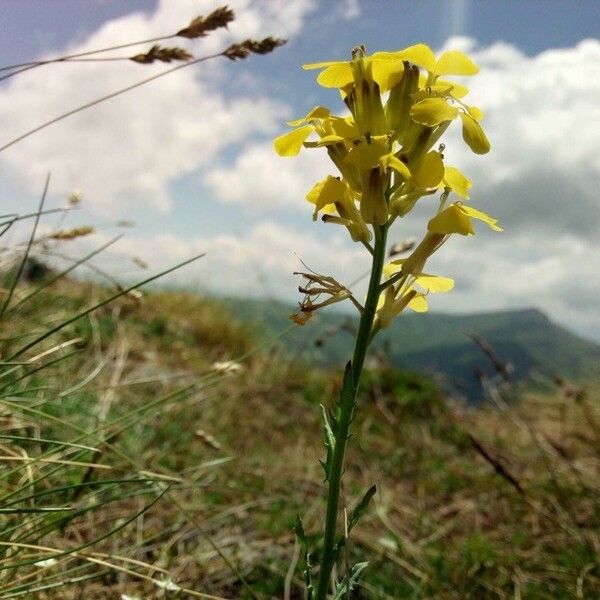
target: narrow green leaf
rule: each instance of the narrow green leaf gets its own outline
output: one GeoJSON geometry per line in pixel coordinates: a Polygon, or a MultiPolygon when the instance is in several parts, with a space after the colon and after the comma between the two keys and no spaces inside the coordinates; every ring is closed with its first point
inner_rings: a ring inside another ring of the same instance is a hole
{"type": "Polygon", "coordinates": [[[335,446],[335,436],[328,419],[326,408],[321,404],[324,425],[325,445],[327,453],[325,462],[321,461],[320,462],[324,469],[325,473],[325,481],[328,481],[330,476],[331,468],[335,446]]]}
{"type": "MultiPolygon", "coordinates": [[[[367,490],[362,498],[354,508],[348,520],[347,529],[348,534],[352,531],[366,511],[370,502],[377,490],[375,484],[367,490]]],[[[346,542],[346,537],[341,536],[336,545],[335,554],[337,558],[339,555],[346,542]]]]}
{"type": "Polygon", "coordinates": [[[297,515],[294,527],[294,531],[303,550],[304,559],[305,565],[304,574],[307,596],[307,600],[311,600],[313,595],[314,589],[312,582],[312,576],[311,572],[312,566],[310,562],[310,555],[308,547],[308,543],[305,532],[300,515],[297,515]]]}
{"type": "Polygon", "coordinates": [[[354,508],[348,521],[348,533],[352,530],[366,511],[371,500],[376,493],[377,490],[376,485],[372,485],[367,491],[362,498],[354,508]]]}
{"type": "Polygon", "coordinates": [[[343,581],[337,585],[335,593],[332,600],[343,600],[344,595],[348,594],[357,585],[361,575],[368,565],[368,562],[362,562],[354,565],[351,569],[349,576],[343,581]]]}

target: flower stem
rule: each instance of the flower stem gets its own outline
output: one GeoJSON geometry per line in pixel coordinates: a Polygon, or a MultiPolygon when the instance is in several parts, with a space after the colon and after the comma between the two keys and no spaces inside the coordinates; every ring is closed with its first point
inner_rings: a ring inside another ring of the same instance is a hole
{"type": "Polygon", "coordinates": [[[330,585],[331,573],[336,560],[335,554],[337,525],[341,484],[345,455],[350,428],[353,418],[358,389],[380,293],[380,284],[386,249],[387,225],[375,228],[375,243],[368,292],[363,312],[361,316],[352,360],[349,366],[350,376],[345,378],[336,412],[335,443],[328,480],[329,485],[328,490],[326,517],[322,557],[318,583],[314,600],[325,600],[330,585]]]}

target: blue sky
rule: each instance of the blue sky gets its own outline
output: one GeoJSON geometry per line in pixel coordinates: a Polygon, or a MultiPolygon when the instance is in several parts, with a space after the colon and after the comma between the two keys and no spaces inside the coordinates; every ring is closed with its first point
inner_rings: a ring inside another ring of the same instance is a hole
{"type": "MultiPolygon", "coordinates": [[[[473,179],[473,203],[497,216],[506,228],[502,235],[483,232],[474,239],[451,241],[433,264],[437,272],[456,278],[456,291],[430,303],[433,310],[457,312],[538,306],[556,320],[590,337],[600,339],[600,315],[597,309],[600,203],[593,188],[600,179],[600,116],[597,99],[600,92],[600,9],[597,0],[485,0],[368,2],[359,0],[237,0],[229,3],[239,16],[228,32],[186,45],[196,56],[219,49],[237,39],[272,34],[290,38],[287,46],[272,54],[233,64],[223,59],[188,69],[55,126],[0,154],[0,203],[6,212],[34,207],[46,172],[52,171],[51,204],[62,205],[72,188],[84,191],[84,208],[67,223],[89,222],[101,226],[91,243],[97,245],[119,231],[109,224],[124,218],[138,224],[103,260],[103,266],[124,277],[143,276],[127,258],[135,254],[157,269],[199,251],[208,251],[203,263],[181,275],[185,282],[225,294],[273,295],[294,300],[296,283],[291,273],[300,266],[298,256],[315,269],[351,281],[366,268],[365,254],[334,227],[312,222],[303,194],[328,170],[321,155],[305,153],[294,162],[276,158],[271,149],[271,138],[285,130],[285,121],[322,102],[341,112],[336,95],[315,85],[315,74],[299,68],[304,62],[347,58],[352,47],[363,42],[369,50],[401,48],[422,41],[437,49],[454,47],[469,50],[482,70],[472,87],[473,102],[484,109],[493,152],[477,159],[464,153],[454,131],[448,139],[448,156],[473,179]]],[[[159,35],[175,30],[219,5],[207,0],[51,0],[4,0],[0,5],[2,62],[6,64],[159,35]]],[[[94,65],[53,65],[0,83],[1,142],[79,104],[167,68],[111,63],[94,65]]],[[[396,229],[397,238],[420,237],[425,213],[420,213],[396,229]]]]}

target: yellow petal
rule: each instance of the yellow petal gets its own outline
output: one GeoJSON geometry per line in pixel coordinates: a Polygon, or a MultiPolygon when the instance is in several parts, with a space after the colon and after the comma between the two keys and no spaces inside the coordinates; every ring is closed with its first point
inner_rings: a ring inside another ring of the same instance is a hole
{"type": "Polygon", "coordinates": [[[469,190],[471,186],[471,181],[458,169],[454,167],[445,167],[445,171],[443,181],[443,185],[452,189],[457,195],[463,199],[469,199],[469,190]]]}
{"type": "Polygon", "coordinates": [[[424,188],[430,188],[435,187],[441,182],[445,172],[443,161],[439,153],[435,151],[431,151],[424,157],[418,172],[414,175],[412,180],[415,185],[424,188]]]}
{"type": "Polygon", "coordinates": [[[418,66],[423,68],[432,73],[434,72],[436,63],[435,56],[432,50],[426,44],[417,44],[404,49],[398,53],[402,60],[408,61],[418,66]]]}
{"type": "Polygon", "coordinates": [[[342,88],[353,83],[353,74],[349,63],[337,63],[328,67],[319,74],[316,81],[322,86],[326,88],[342,88]]]}
{"type": "Polygon", "coordinates": [[[410,111],[410,115],[413,120],[424,125],[432,127],[437,125],[444,121],[454,120],[459,112],[457,108],[449,105],[445,99],[441,98],[426,98],[413,105],[410,111]]]}
{"type": "Polygon", "coordinates": [[[334,116],[328,121],[334,133],[350,141],[352,141],[360,137],[360,134],[353,121],[351,118],[343,118],[334,116]]]}
{"type": "MultiPolygon", "coordinates": [[[[430,86],[432,90],[440,92],[444,90],[449,90],[449,94],[455,98],[461,99],[468,94],[469,90],[466,86],[450,81],[439,79],[435,83],[430,86]]],[[[423,85],[420,87],[424,87],[424,83],[423,85]]]]}
{"type": "Polygon", "coordinates": [[[464,205],[460,205],[460,210],[468,216],[482,221],[495,231],[503,231],[503,229],[497,225],[498,221],[489,215],[481,211],[475,209],[469,206],[464,205]]]}
{"type": "Polygon", "coordinates": [[[297,127],[303,123],[316,119],[323,119],[329,117],[330,111],[328,108],[320,106],[315,106],[305,117],[292,121],[288,121],[287,124],[293,127],[297,127]]]}
{"type": "Polygon", "coordinates": [[[335,65],[348,64],[347,61],[322,61],[324,62],[310,63],[302,65],[303,70],[309,70],[320,69],[335,65]]]}
{"type": "Polygon", "coordinates": [[[442,293],[450,291],[454,288],[454,280],[450,278],[446,277],[424,274],[424,273],[416,277],[416,282],[419,286],[432,293],[442,293]]]}
{"type": "Polygon", "coordinates": [[[403,176],[407,180],[411,178],[411,173],[409,169],[406,164],[405,164],[395,156],[392,154],[387,154],[380,159],[381,165],[385,168],[390,168],[394,170],[403,176]]]}
{"type": "Polygon", "coordinates": [[[490,151],[490,143],[480,125],[472,116],[461,111],[460,115],[463,127],[462,132],[464,140],[474,153],[479,154],[484,154],[490,151]]]}
{"type": "Polygon", "coordinates": [[[369,57],[374,60],[400,60],[400,61],[404,60],[402,57],[402,51],[395,51],[391,52],[387,51],[376,51],[369,57]]]}
{"type": "Polygon", "coordinates": [[[484,115],[482,110],[478,107],[474,106],[469,106],[468,109],[469,114],[477,121],[480,122],[483,118],[484,115]]]}
{"type": "Polygon", "coordinates": [[[423,313],[428,311],[428,305],[427,300],[423,294],[417,294],[409,301],[407,306],[416,312],[423,313]]]}
{"type": "Polygon", "coordinates": [[[475,75],[480,71],[467,55],[459,51],[445,51],[436,63],[435,70],[435,75],[475,75]]]}
{"type": "Polygon", "coordinates": [[[462,211],[460,206],[456,204],[452,204],[429,221],[428,226],[428,232],[436,234],[450,234],[457,233],[463,235],[474,235],[475,232],[472,226],[470,217],[462,211]]]}
{"type": "Polygon", "coordinates": [[[383,273],[384,279],[389,279],[393,275],[401,270],[403,263],[405,259],[398,259],[388,263],[384,265],[383,269],[383,273]]]}
{"type": "Polygon", "coordinates": [[[462,98],[468,94],[469,90],[466,86],[448,80],[438,79],[433,83],[427,83],[428,78],[426,74],[421,73],[419,76],[419,88],[424,97],[431,95],[446,96],[448,95],[458,99],[462,98]],[[427,94],[427,90],[428,90],[434,94],[427,94]]]}
{"type": "Polygon", "coordinates": [[[396,85],[401,81],[404,71],[404,66],[402,60],[372,60],[372,74],[373,78],[378,84],[380,89],[380,93],[384,93],[396,85]]]}
{"type": "Polygon", "coordinates": [[[326,178],[316,183],[311,190],[307,193],[306,198],[308,201],[316,205],[326,205],[340,200],[347,188],[345,184],[334,176],[327,176],[326,178]]]}
{"type": "Polygon", "coordinates": [[[374,168],[378,165],[382,157],[389,152],[386,145],[378,143],[372,143],[370,144],[364,143],[354,147],[345,158],[345,162],[357,167],[362,170],[366,170],[374,168]]]}
{"type": "Polygon", "coordinates": [[[299,152],[306,138],[313,132],[314,128],[308,124],[307,126],[301,127],[281,136],[277,137],[274,141],[274,147],[277,153],[281,156],[296,156],[299,152]]]}
{"type": "Polygon", "coordinates": [[[344,138],[338,135],[332,135],[328,135],[321,137],[319,141],[309,144],[315,147],[320,147],[338,143],[342,143],[346,140],[344,138]]]}

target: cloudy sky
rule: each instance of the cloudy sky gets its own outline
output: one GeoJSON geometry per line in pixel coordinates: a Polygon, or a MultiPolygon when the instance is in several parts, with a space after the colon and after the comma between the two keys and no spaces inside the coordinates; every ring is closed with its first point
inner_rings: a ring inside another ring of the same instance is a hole
{"type": "MultiPolygon", "coordinates": [[[[215,52],[242,38],[272,35],[289,38],[289,45],[268,56],[232,63],[223,58],[189,67],[68,119],[0,152],[0,211],[7,213],[28,211],[37,205],[46,173],[52,174],[48,206],[62,206],[73,189],[84,192],[83,208],[68,217],[67,226],[88,223],[98,226],[98,233],[85,243],[98,246],[120,232],[115,223],[125,219],[137,223],[98,263],[123,279],[148,276],[130,260],[135,255],[157,270],[204,250],[207,256],[178,275],[181,282],[218,293],[296,299],[296,282],[291,273],[301,267],[300,258],[312,268],[350,283],[369,266],[364,250],[335,226],[312,222],[310,206],[303,199],[307,190],[330,169],[319,151],[305,152],[297,159],[279,159],[272,150],[272,138],[286,130],[285,120],[303,115],[317,103],[342,111],[337,94],[316,87],[313,72],[301,71],[304,62],[347,58],[352,47],[364,42],[369,50],[394,50],[422,41],[437,49],[467,49],[482,70],[472,83],[470,101],[482,107],[493,152],[481,158],[468,153],[454,129],[446,139],[448,163],[461,167],[473,179],[472,202],[498,218],[506,231],[501,234],[481,230],[476,238],[452,239],[432,261],[431,271],[456,278],[456,291],[431,301],[432,310],[452,312],[484,311],[535,306],[587,337],[600,340],[600,197],[597,188],[600,183],[600,13],[597,0],[491,0],[421,1],[311,0],[229,0],[238,17],[228,30],[191,42],[179,39],[168,43],[187,47],[196,57],[215,52]]],[[[1,0],[0,56],[6,65],[170,34],[220,4],[211,0],[1,0]]],[[[0,82],[0,146],[59,114],[168,68],[164,65],[141,66],[127,61],[49,65],[0,82]]],[[[393,238],[419,237],[424,229],[424,212],[396,227],[393,238]]],[[[57,223],[48,217],[45,228],[57,223]]]]}

